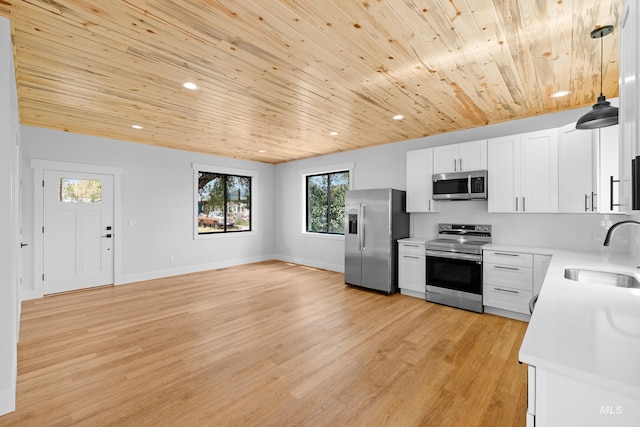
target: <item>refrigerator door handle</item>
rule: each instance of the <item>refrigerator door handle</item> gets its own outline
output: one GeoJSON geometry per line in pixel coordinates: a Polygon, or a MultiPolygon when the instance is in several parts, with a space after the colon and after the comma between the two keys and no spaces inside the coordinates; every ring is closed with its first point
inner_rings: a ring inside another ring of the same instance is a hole
{"type": "Polygon", "coordinates": [[[360,220],[361,228],[361,232],[360,236],[361,242],[361,249],[362,251],[366,250],[365,231],[364,221],[365,217],[365,212],[366,204],[362,203],[361,206],[361,216],[360,220]]]}

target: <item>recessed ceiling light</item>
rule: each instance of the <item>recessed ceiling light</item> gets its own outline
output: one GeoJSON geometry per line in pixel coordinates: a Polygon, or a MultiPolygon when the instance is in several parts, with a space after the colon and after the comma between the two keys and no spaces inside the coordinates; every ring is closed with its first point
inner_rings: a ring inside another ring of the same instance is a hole
{"type": "Polygon", "coordinates": [[[338,132],[334,131],[330,132],[330,135],[333,136],[337,136],[338,134],[338,132]]]}
{"type": "Polygon", "coordinates": [[[399,114],[392,117],[394,118],[392,119],[396,120],[400,120],[404,119],[404,116],[399,114]]]}
{"type": "Polygon", "coordinates": [[[132,128],[137,129],[143,129],[143,126],[135,124],[131,126],[132,128]]]}
{"type": "Polygon", "coordinates": [[[198,86],[194,83],[190,82],[187,82],[183,83],[183,86],[188,89],[193,90],[199,89],[198,88],[198,86]]]}
{"type": "Polygon", "coordinates": [[[566,96],[570,94],[572,92],[568,90],[562,90],[560,91],[559,91],[550,95],[553,98],[557,98],[566,96]]]}
{"type": "Polygon", "coordinates": [[[266,153],[266,150],[259,150],[259,153],[266,153]]]}

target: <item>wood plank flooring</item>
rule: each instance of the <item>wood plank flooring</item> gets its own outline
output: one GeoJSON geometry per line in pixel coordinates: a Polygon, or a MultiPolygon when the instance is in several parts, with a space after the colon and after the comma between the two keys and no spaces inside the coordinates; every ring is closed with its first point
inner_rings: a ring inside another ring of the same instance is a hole
{"type": "Polygon", "coordinates": [[[270,261],[214,271],[53,296],[23,303],[16,412],[0,417],[0,426],[495,426],[524,426],[526,409],[526,367],[517,363],[517,353],[527,324],[487,314],[480,315],[397,294],[388,296],[344,285],[342,274],[276,261],[270,261]]]}

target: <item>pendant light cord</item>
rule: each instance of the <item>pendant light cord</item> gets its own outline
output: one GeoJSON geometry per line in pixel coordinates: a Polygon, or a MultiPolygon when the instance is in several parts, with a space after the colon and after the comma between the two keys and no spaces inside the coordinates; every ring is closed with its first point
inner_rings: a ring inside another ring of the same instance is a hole
{"type": "Polygon", "coordinates": [[[603,94],[603,40],[603,36],[600,37],[601,43],[601,61],[600,82],[600,87],[601,91],[600,92],[600,96],[604,95],[603,94]]]}

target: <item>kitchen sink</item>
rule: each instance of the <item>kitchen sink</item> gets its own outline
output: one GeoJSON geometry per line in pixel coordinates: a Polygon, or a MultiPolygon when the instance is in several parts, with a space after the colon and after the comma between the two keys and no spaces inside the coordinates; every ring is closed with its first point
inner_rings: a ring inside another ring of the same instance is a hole
{"type": "Polygon", "coordinates": [[[564,278],[583,283],[599,284],[604,285],[628,288],[640,288],[640,283],[635,276],[629,274],[576,268],[565,268],[564,278]]]}

